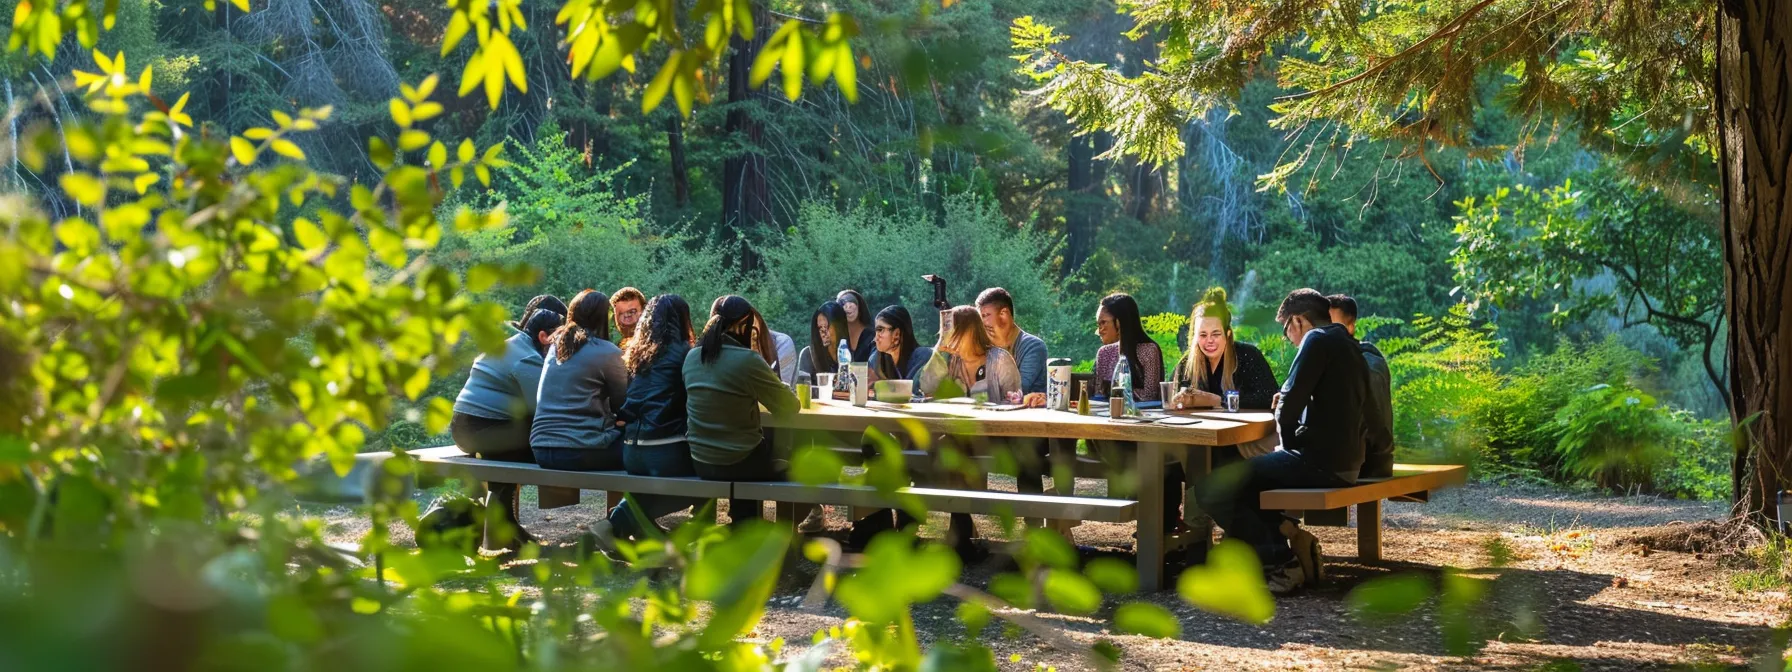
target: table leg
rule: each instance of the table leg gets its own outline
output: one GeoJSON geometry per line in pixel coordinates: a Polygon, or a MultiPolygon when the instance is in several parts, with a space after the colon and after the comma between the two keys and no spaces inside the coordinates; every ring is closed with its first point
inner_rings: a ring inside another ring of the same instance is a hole
{"type": "Polygon", "coordinates": [[[1212,446],[1191,446],[1189,459],[1185,461],[1185,488],[1184,521],[1194,531],[1195,543],[1187,548],[1187,557],[1191,566],[1205,563],[1208,550],[1212,543],[1214,524],[1213,519],[1198,507],[1197,487],[1212,472],[1212,446]]]}
{"type": "Polygon", "coordinates": [[[1142,592],[1154,592],[1164,588],[1164,551],[1165,547],[1163,506],[1166,494],[1163,486],[1165,445],[1156,443],[1140,442],[1138,446],[1137,467],[1139,482],[1136,498],[1139,507],[1137,522],[1136,564],[1142,592]]]}
{"type": "MultiPolygon", "coordinates": [[[[1051,466],[1054,490],[1059,496],[1074,496],[1076,449],[1076,439],[1048,439],[1048,462],[1051,466]]],[[[1071,530],[1080,525],[1082,521],[1066,519],[1051,519],[1047,521],[1048,527],[1057,531],[1067,539],[1071,538],[1071,530]]]]}

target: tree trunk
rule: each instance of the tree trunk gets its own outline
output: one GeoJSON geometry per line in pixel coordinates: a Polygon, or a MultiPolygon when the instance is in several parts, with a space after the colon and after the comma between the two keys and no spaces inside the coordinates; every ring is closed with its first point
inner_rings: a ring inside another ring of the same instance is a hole
{"type": "Polygon", "coordinates": [[[1723,179],[1722,202],[1729,368],[1733,418],[1742,428],[1735,464],[1734,496],[1750,513],[1769,523],[1778,515],[1773,505],[1792,463],[1792,395],[1784,386],[1792,377],[1792,316],[1784,307],[1792,291],[1792,60],[1792,5],[1780,0],[1725,0],[1719,3],[1718,33],[1717,106],[1723,179]]]}
{"type": "Polygon", "coordinates": [[[1093,138],[1089,136],[1072,137],[1068,147],[1068,177],[1067,181],[1066,216],[1067,241],[1060,276],[1067,277],[1076,271],[1092,252],[1094,232],[1092,210],[1087,201],[1093,198],[1091,194],[1093,159],[1093,138]]]}
{"type": "MultiPolygon", "coordinates": [[[[771,206],[766,160],[762,150],[763,125],[748,108],[749,101],[756,107],[758,95],[749,85],[751,63],[771,31],[762,29],[756,31],[753,41],[743,40],[737,35],[730,38],[733,50],[729,66],[729,100],[732,105],[725,122],[725,131],[746,149],[744,153],[726,158],[723,168],[723,217],[721,233],[725,247],[738,250],[736,261],[743,272],[753,272],[759,265],[752,243],[770,221],[771,206]]],[[[755,26],[771,27],[767,3],[758,3],[755,9],[755,26]]]]}
{"type": "Polygon", "coordinates": [[[682,209],[689,204],[689,182],[683,138],[682,116],[675,113],[668,115],[667,128],[666,132],[673,187],[675,207],[682,209]]]}

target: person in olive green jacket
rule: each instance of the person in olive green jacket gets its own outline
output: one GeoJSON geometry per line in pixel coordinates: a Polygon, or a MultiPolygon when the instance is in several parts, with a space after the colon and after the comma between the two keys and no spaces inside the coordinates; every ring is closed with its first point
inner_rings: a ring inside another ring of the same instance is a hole
{"type": "MultiPolygon", "coordinates": [[[[768,481],[782,479],[785,465],[774,457],[771,431],[761,425],[760,406],[777,415],[796,413],[799,402],[753,344],[758,342],[763,319],[745,298],[729,294],[716,300],[698,346],[686,356],[683,372],[686,387],[688,420],[686,438],[690,446],[696,473],[701,479],[724,481],[768,481]]],[[[731,503],[731,516],[736,522],[759,517],[761,502],[738,500],[731,503]]]]}

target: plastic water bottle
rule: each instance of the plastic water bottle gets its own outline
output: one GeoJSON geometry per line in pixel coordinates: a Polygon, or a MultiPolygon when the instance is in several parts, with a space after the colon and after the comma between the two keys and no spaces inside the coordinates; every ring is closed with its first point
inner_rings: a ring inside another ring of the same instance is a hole
{"type": "Polygon", "coordinates": [[[1136,415],[1136,408],[1130,367],[1126,357],[1121,354],[1115,368],[1115,384],[1123,389],[1122,399],[1110,399],[1110,403],[1120,402],[1124,404],[1124,415],[1136,415]]]}
{"type": "Polygon", "coordinates": [[[849,367],[852,355],[845,339],[840,339],[837,351],[837,372],[835,390],[852,390],[852,384],[849,367]]]}

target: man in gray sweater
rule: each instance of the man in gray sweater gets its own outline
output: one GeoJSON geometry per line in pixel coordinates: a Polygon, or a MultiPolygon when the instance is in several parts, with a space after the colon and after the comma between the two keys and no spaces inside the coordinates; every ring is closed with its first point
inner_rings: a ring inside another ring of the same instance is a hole
{"type": "MultiPolygon", "coordinates": [[[[1013,297],[1005,288],[988,288],[980,293],[975,302],[987,332],[994,345],[1009,352],[1015,358],[1020,374],[1020,388],[1023,394],[1023,403],[1029,406],[1044,406],[1047,381],[1047,347],[1042,339],[1019,328],[1014,319],[1013,297]]],[[[1043,491],[1042,478],[1050,472],[1046,458],[1050,449],[1049,440],[1045,439],[1017,440],[1015,455],[1021,473],[1017,474],[1017,492],[1034,493],[1043,491]]]]}

